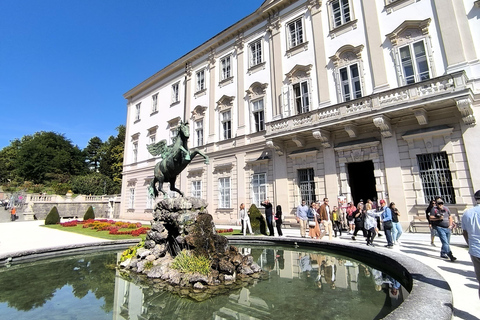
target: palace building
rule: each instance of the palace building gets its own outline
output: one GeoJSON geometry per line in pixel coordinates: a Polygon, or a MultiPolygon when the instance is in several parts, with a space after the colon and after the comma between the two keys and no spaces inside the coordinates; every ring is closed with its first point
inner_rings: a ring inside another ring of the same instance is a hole
{"type": "Polygon", "coordinates": [[[453,213],[461,214],[466,207],[472,205],[474,192],[480,188],[480,128],[477,122],[480,118],[480,0],[266,0],[256,11],[189,52],[124,94],[127,104],[126,137],[120,218],[150,219],[154,203],[147,192],[155,164],[162,158],[149,155],[146,146],[164,139],[172,140],[181,121],[188,121],[190,126],[189,149],[199,149],[210,157],[210,164],[204,164],[202,157],[196,157],[178,178],[176,186],[188,195],[206,199],[216,223],[238,223],[238,206],[244,202],[247,208],[268,198],[275,205],[281,205],[287,222],[294,220],[294,213],[301,200],[312,201],[329,197],[331,207],[340,199],[344,201],[383,199],[395,202],[405,228],[415,217],[424,217],[429,200],[441,195],[453,213]]]}

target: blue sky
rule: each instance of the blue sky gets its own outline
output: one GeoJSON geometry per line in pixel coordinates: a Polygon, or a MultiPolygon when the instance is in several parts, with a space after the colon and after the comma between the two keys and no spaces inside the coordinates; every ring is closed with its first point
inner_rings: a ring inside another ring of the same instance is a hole
{"type": "Polygon", "coordinates": [[[41,131],[53,131],[61,134],[83,149],[92,137],[97,136],[105,140],[111,135],[116,135],[115,128],[126,122],[126,103],[123,94],[164,67],[256,10],[265,1],[261,0],[212,0],[206,1],[118,0],[0,0],[0,9],[0,149],[8,146],[12,140],[41,131]]]}

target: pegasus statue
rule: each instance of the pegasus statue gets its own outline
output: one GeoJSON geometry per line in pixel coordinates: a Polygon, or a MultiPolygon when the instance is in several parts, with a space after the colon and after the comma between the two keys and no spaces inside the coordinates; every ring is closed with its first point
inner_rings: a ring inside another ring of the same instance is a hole
{"type": "Polygon", "coordinates": [[[161,191],[166,199],[167,194],[162,188],[164,182],[169,182],[171,191],[175,191],[183,197],[184,195],[180,190],[175,187],[175,182],[177,177],[186,167],[196,155],[200,155],[205,159],[204,163],[209,164],[209,157],[199,150],[189,151],[188,146],[188,139],[190,135],[189,124],[182,121],[180,124],[178,132],[172,145],[167,145],[167,140],[161,140],[160,142],[148,145],[147,146],[148,151],[154,156],[161,156],[162,160],[155,165],[154,172],[154,177],[149,186],[149,192],[150,196],[156,198],[161,191]],[[158,183],[158,190],[156,187],[156,183],[158,183]]]}

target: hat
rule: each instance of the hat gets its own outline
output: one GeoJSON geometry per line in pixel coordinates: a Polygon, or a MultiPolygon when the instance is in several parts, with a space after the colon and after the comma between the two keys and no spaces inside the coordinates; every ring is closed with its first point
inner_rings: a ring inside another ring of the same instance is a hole
{"type": "Polygon", "coordinates": [[[474,195],[475,200],[476,199],[480,199],[480,190],[477,190],[474,195]]]}
{"type": "Polygon", "coordinates": [[[384,204],[387,202],[383,199],[381,199],[380,202],[380,204],[384,204]]]}

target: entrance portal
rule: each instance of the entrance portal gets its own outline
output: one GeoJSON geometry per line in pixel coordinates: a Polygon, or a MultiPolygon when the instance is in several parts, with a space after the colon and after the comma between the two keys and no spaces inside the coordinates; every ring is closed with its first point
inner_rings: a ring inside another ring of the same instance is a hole
{"type": "Polygon", "coordinates": [[[364,204],[368,198],[372,200],[377,197],[376,186],[374,174],[373,169],[374,171],[373,161],[365,161],[363,162],[356,162],[347,164],[348,172],[348,181],[350,186],[352,198],[355,205],[363,198],[364,204]]]}

